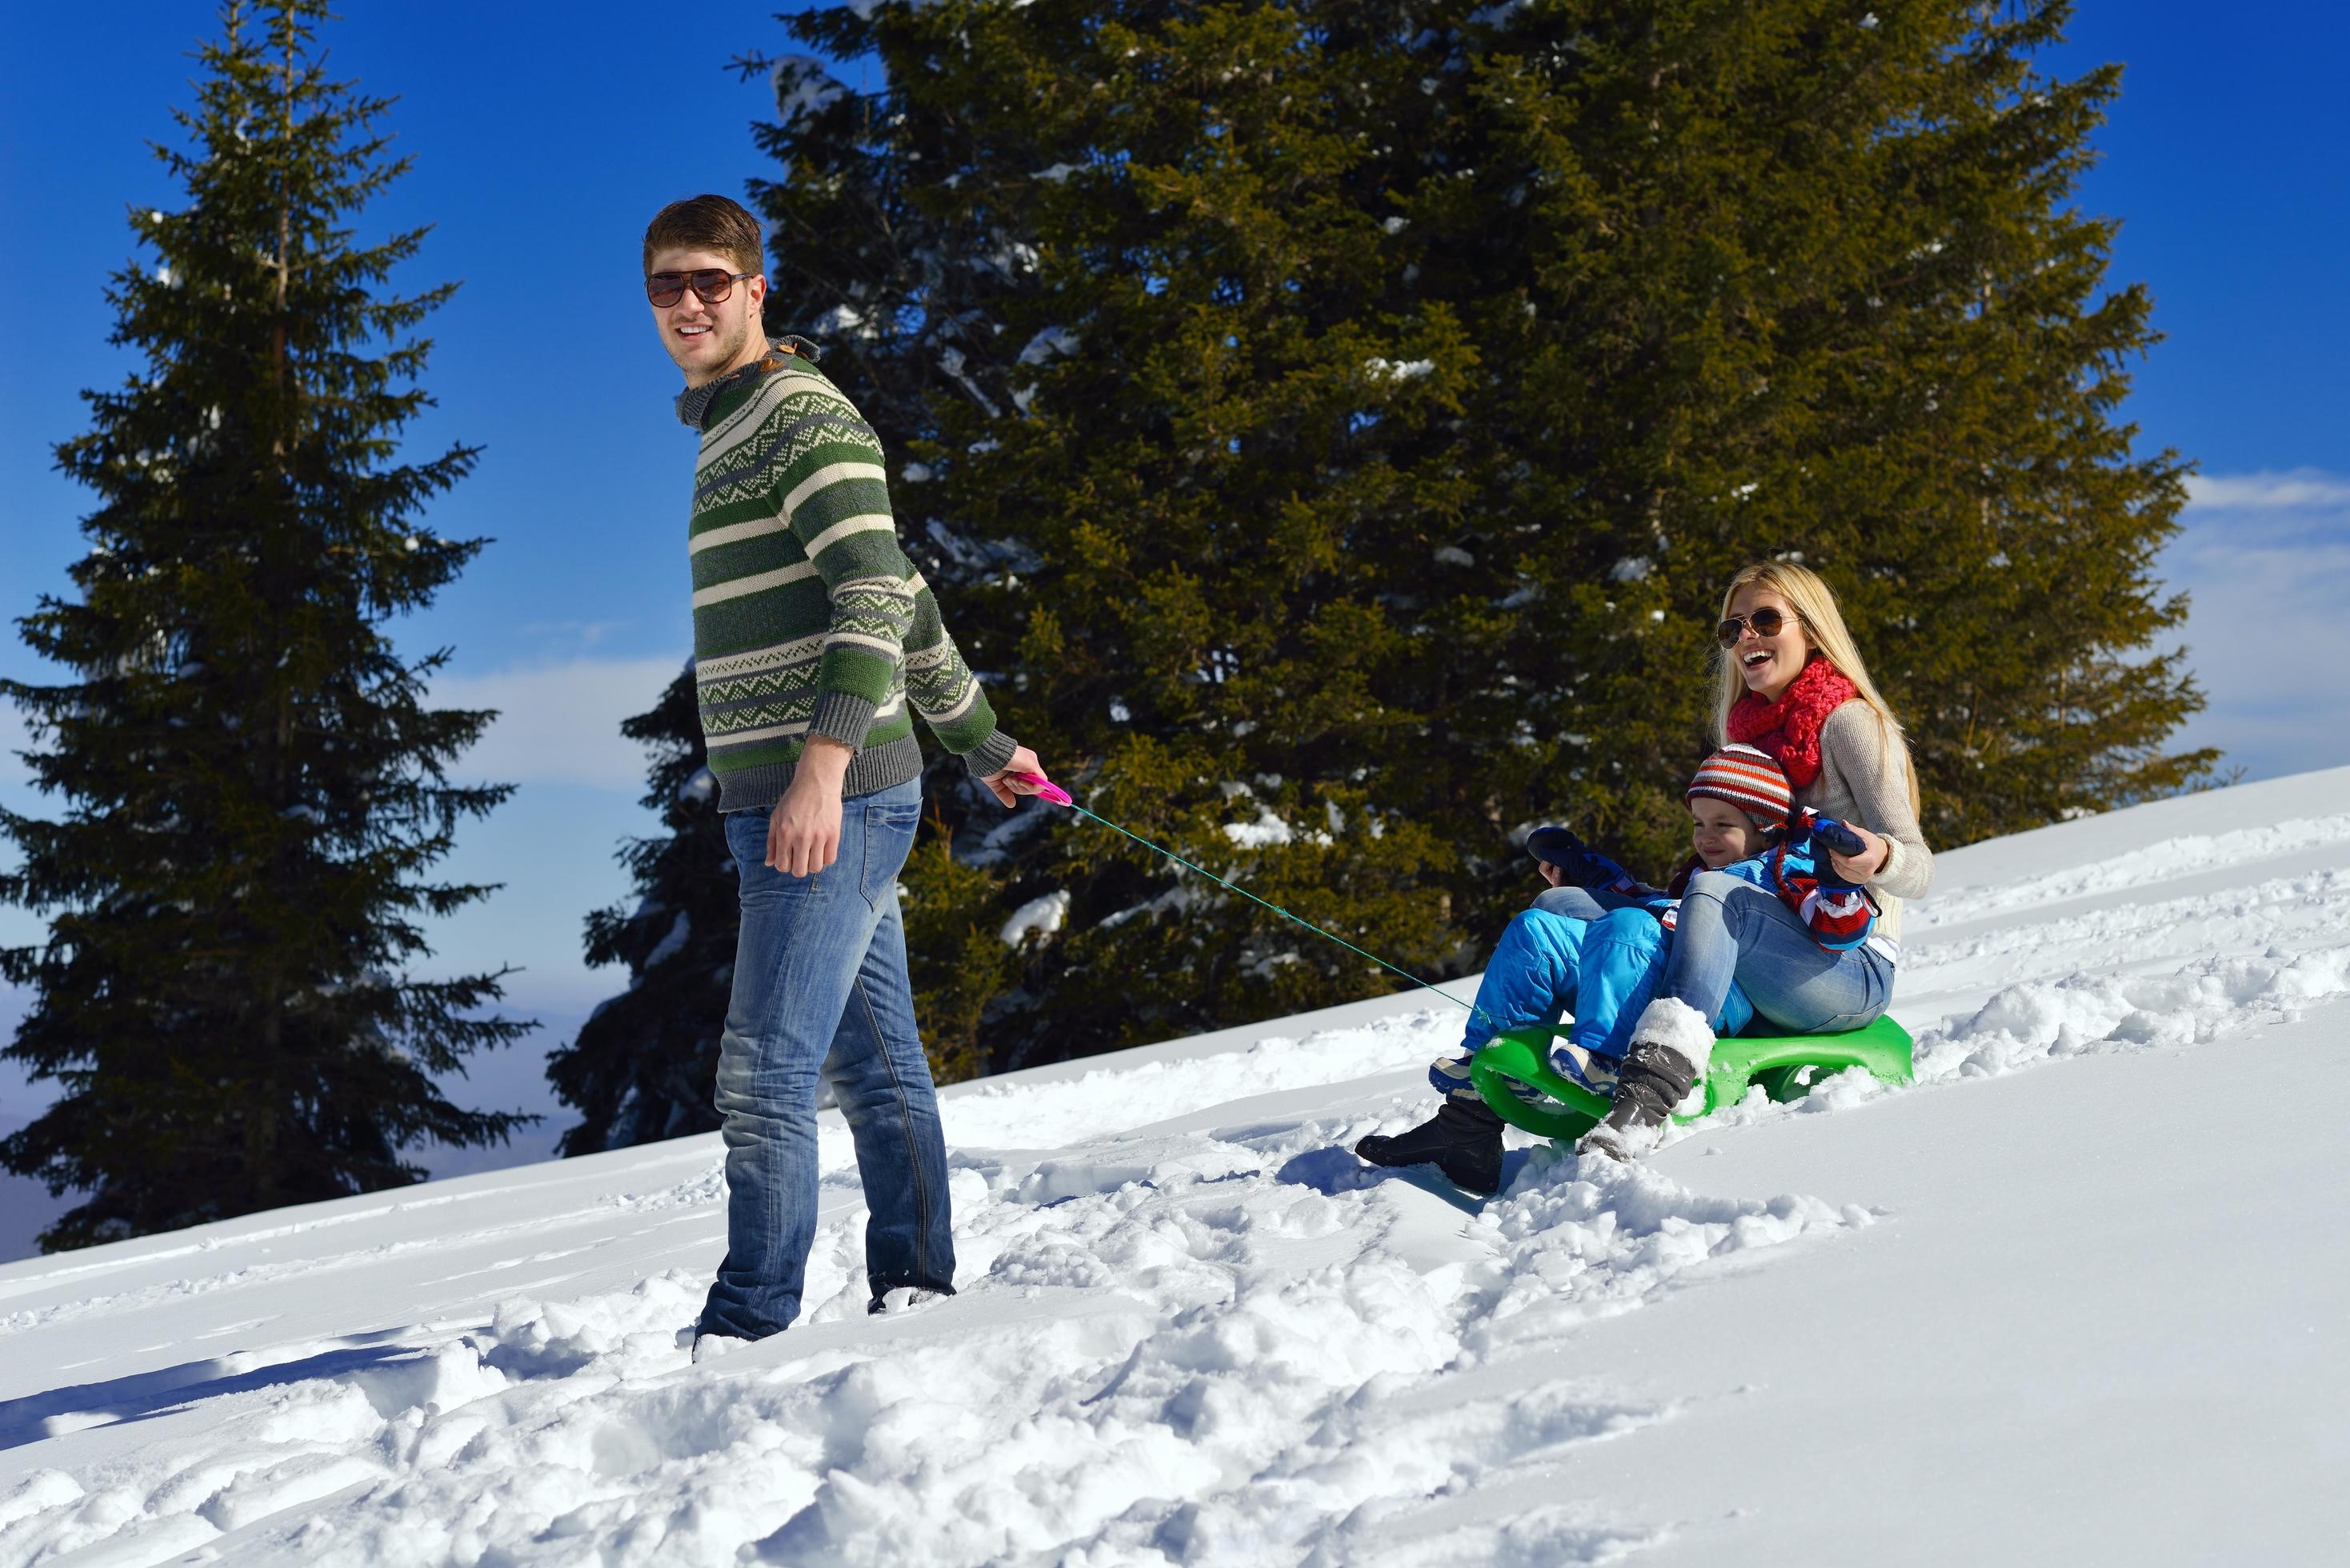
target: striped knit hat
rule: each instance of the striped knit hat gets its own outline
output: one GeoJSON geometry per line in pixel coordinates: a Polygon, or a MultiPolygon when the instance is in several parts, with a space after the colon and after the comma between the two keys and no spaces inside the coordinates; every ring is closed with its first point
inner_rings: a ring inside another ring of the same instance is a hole
{"type": "Polygon", "coordinates": [[[1698,770],[1685,794],[1685,800],[1703,796],[1722,800],[1742,810],[1759,829],[1784,826],[1792,810],[1792,795],[1787,778],[1778,763],[1754,746],[1731,742],[1712,753],[1698,770]]]}

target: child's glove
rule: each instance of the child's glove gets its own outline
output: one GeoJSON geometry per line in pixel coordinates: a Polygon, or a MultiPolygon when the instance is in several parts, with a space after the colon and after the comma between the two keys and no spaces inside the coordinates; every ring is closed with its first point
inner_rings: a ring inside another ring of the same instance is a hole
{"type": "Polygon", "coordinates": [[[1833,857],[1858,857],[1866,852],[1866,842],[1851,827],[1834,818],[1824,816],[1805,808],[1796,832],[1807,836],[1814,850],[1814,874],[1822,889],[1845,890],[1860,885],[1847,879],[1836,867],[1833,857]]]}
{"type": "Polygon", "coordinates": [[[1615,862],[1594,851],[1568,828],[1559,826],[1547,826],[1535,829],[1526,840],[1526,850],[1537,859],[1559,868],[1569,886],[1588,887],[1611,883],[1624,874],[1615,862]]]}

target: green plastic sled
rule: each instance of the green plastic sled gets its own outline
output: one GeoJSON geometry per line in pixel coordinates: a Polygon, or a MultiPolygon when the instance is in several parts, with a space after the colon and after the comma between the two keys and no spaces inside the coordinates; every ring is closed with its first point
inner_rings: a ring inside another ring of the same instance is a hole
{"type": "MultiPolygon", "coordinates": [[[[1861,1028],[1842,1033],[1788,1036],[1731,1036],[1716,1042],[1706,1081],[1705,1112],[1739,1103],[1752,1084],[1761,1084],[1773,1100],[1784,1101],[1801,1097],[1814,1080],[1856,1066],[1889,1084],[1908,1083],[1913,1072],[1913,1040],[1908,1031],[1887,1015],[1861,1028]]],[[[1562,1025],[1536,1025],[1506,1031],[1478,1051],[1471,1062],[1471,1079],[1485,1100],[1505,1121],[1537,1135],[1564,1141],[1576,1139],[1607,1114],[1611,1100],[1556,1073],[1547,1062],[1551,1040],[1566,1033],[1562,1025]],[[1531,1105],[1512,1090],[1512,1082],[1531,1085],[1556,1105],[1531,1105]]]]}

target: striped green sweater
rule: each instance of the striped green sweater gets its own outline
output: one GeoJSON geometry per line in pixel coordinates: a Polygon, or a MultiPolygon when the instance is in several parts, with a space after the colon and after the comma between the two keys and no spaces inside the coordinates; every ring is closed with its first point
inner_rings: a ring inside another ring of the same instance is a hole
{"type": "Polygon", "coordinates": [[[690,532],[696,673],[701,720],[723,811],[769,808],[784,794],[810,733],[840,741],[856,751],[842,786],[848,797],[892,786],[919,774],[922,759],[911,725],[915,712],[980,777],[1002,771],[1014,748],[943,624],[933,595],[900,548],[889,504],[879,441],[851,402],[815,369],[813,351],[791,338],[758,364],[689,391],[678,400],[679,417],[702,431],[690,532]]]}

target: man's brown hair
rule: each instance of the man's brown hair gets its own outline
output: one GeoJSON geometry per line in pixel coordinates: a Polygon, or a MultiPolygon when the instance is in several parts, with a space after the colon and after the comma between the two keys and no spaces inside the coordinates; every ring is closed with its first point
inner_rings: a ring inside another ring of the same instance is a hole
{"type": "Polygon", "coordinates": [[[669,203],[655,215],[644,234],[643,266],[650,273],[656,256],[666,251],[682,249],[711,251],[727,258],[737,272],[764,273],[762,227],[751,213],[727,196],[707,193],[669,203]]]}

